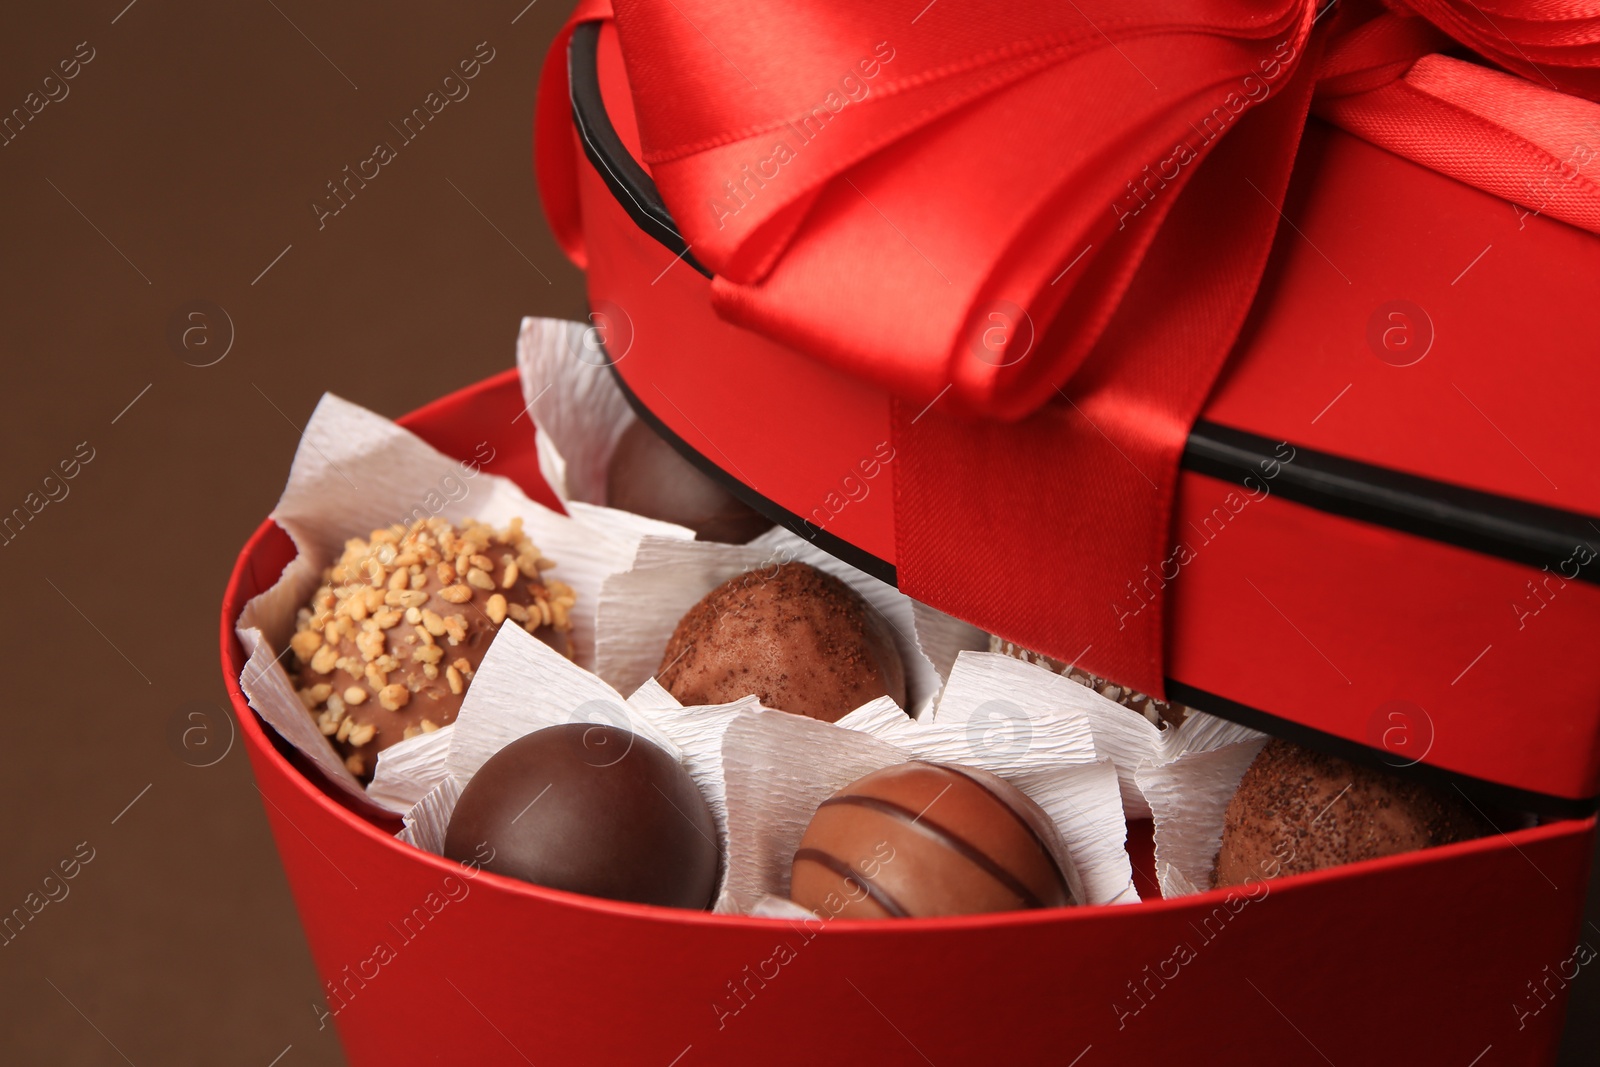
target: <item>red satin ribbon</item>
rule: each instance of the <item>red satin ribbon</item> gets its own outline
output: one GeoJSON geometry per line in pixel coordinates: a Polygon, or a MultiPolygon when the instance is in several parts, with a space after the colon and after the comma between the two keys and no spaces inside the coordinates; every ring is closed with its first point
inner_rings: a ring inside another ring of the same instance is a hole
{"type": "MultiPolygon", "coordinates": [[[[1390,150],[1539,211],[1596,230],[1600,196],[1583,168],[1600,108],[1517,76],[1432,53],[1452,42],[1429,22],[1350,3],[1314,36],[1311,0],[1090,1],[1036,6],[985,0],[956,3],[761,6],[706,0],[617,0],[614,14],[634,95],[646,162],[694,255],[713,270],[712,299],[720,315],[885,387],[896,397],[898,565],[902,589],[1012,639],[1159,695],[1163,691],[1161,585],[1148,579],[1166,557],[1167,522],[1181,447],[1254,297],[1313,87],[1319,115],[1390,150]]],[[[1594,88],[1600,20],[1549,3],[1484,6],[1413,3],[1451,35],[1513,69],[1578,92],[1594,88]]],[[[583,263],[566,107],[564,33],[547,64],[540,96],[539,173],[550,222],[570,255],[583,263]]],[[[572,22],[609,16],[605,3],[584,0],[572,22]]]]}

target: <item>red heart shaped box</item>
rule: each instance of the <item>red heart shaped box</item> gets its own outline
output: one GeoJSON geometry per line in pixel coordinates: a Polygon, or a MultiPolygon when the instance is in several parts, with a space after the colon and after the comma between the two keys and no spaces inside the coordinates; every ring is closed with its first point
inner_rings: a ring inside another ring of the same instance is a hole
{"type": "MultiPolygon", "coordinates": [[[[269,520],[245,544],[226,590],[221,615],[222,666],[240,730],[344,1051],[357,1067],[422,1063],[655,1064],[866,1062],[896,1064],[1136,1063],[1200,1054],[1206,1062],[1472,1063],[1492,1046],[1492,1063],[1548,1064],[1558,1046],[1595,826],[1590,817],[1258,885],[1249,893],[1214,891],[1170,901],[955,918],[819,926],[619,904],[541,888],[484,873],[468,879],[458,865],[396,841],[397,822],[361,812],[318,778],[250,709],[237,684],[245,659],[233,628],[244,602],[272,584],[295,552],[287,535],[269,520]]],[[[486,469],[513,478],[536,499],[554,504],[538,468],[515,374],[509,371],[435,402],[399,421],[448,454],[465,458],[487,437],[498,453],[486,469]]],[[[1135,825],[1133,850],[1149,897],[1147,825],[1135,825]]]]}

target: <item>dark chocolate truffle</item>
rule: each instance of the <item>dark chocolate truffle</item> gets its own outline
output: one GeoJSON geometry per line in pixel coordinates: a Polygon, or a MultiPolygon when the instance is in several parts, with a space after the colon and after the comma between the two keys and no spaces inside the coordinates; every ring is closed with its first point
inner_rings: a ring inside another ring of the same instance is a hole
{"type": "Polygon", "coordinates": [[[1166,702],[1092,673],[1082,668],[1024,648],[994,635],[990,635],[990,652],[1007,655],[1045,668],[1088,688],[1138,713],[1158,727],[1181,725],[1190,710],[1185,705],[1166,702]]]}
{"type": "Polygon", "coordinates": [[[1044,842],[1053,830],[1047,816],[1031,799],[1002,779],[979,770],[921,762],[910,762],[877,771],[847,786],[818,807],[792,863],[790,899],[826,918],[866,919],[952,915],[1071,905],[1074,901],[1067,880],[1044,842]]]}
{"type": "Polygon", "coordinates": [[[699,540],[742,544],[771,528],[773,523],[745,504],[697,468],[643,422],[634,421],[620,436],[607,468],[607,499],[609,506],[694,529],[699,540]]]}
{"type": "Polygon", "coordinates": [[[401,740],[448,725],[455,720],[467,688],[499,625],[508,618],[568,655],[569,612],[576,599],[566,583],[541,578],[555,564],[542,556],[515,518],[503,532],[469,519],[458,528],[438,517],[373,531],[371,538],[348,540],[341,558],[323,573],[323,584],[300,613],[291,644],[296,664],[291,670],[299,697],[357,777],[370,781],[378,752],[401,740]]]}
{"type": "Polygon", "coordinates": [[[628,731],[607,725],[575,723],[546,728],[518,739],[491,757],[470,780],[456,805],[447,832],[444,855],[463,862],[476,860],[484,869],[544,886],[616,900],[702,910],[712,905],[720,865],[716,826],[704,798],[688,773],[663,750],[628,731]]]}
{"type": "Polygon", "coordinates": [[[790,562],[737,576],[710,592],[680,620],[666,647],[657,675],[659,682],[686,706],[727,703],[754,694],[764,706],[833,722],[868,701],[887,694],[904,708],[906,701],[904,668],[886,624],[850,586],[804,563],[790,562]]]}
{"type": "Polygon", "coordinates": [[[1228,808],[1214,876],[1217,888],[1341,865],[1474,838],[1488,833],[1491,828],[1456,795],[1275,739],[1269,741],[1246,771],[1228,808]]]}

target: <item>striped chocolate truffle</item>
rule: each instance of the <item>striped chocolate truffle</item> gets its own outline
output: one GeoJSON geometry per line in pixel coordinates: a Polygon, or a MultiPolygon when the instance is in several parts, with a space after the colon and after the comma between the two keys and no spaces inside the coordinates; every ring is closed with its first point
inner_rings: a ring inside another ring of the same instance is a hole
{"type": "Polygon", "coordinates": [[[856,781],[822,803],[811,820],[792,863],[790,899],[825,918],[868,919],[955,915],[1070,905],[1075,902],[1066,877],[1045,843],[1053,830],[1048,817],[1028,796],[998,777],[979,770],[917,761],[882,769],[856,781]]]}

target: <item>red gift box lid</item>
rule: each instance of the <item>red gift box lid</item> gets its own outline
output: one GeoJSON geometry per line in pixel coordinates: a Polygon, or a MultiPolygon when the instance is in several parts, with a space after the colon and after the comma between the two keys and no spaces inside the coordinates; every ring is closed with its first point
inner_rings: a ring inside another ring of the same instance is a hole
{"type": "MultiPolygon", "coordinates": [[[[1600,240],[1410,163],[1313,120],[1306,133],[1265,280],[1234,353],[1185,446],[1174,538],[1202,537],[1229,494],[1270,479],[1270,507],[1173,583],[1167,630],[1169,694],[1182,702],[1358,759],[1379,760],[1549,811],[1589,810],[1600,787],[1600,590],[1600,468],[1572,440],[1600,414],[1600,364],[1582,359],[1600,328],[1600,306],[1589,293],[1600,274],[1600,240]],[[1395,723],[1427,734],[1421,763],[1390,748],[1395,723]],[[1439,685],[1403,685],[1410,658],[1419,677],[1441,675],[1439,685]],[[1521,705],[1535,716],[1530,730],[1512,711],[1521,705]],[[1359,687],[1346,671],[1374,679],[1359,687]]],[[[869,462],[890,438],[888,399],[880,390],[711,317],[703,275],[641,163],[629,89],[612,30],[592,22],[574,32],[568,60],[573,111],[581,148],[635,232],[607,246],[606,224],[585,206],[592,307],[606,325],[615,374],[639,414],[693,461],[769,516],[885,581],[895,581],[893,464],[869,462]]]]}

